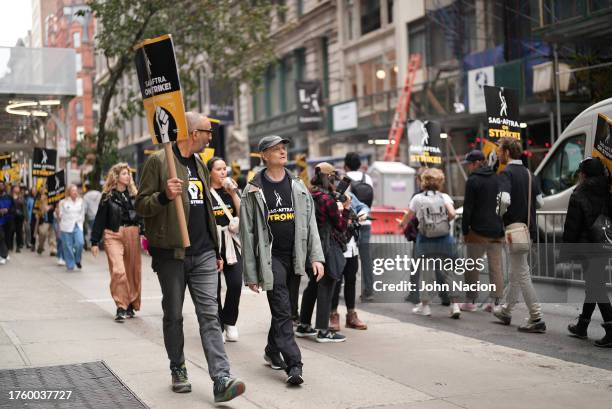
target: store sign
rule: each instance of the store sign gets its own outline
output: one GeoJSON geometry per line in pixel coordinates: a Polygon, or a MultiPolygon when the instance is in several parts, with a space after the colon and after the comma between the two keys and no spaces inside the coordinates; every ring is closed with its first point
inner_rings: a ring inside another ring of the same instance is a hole
{"type": "Polygon", "coordinates": [[[472,114],[486,112],[486,107],[484,91],[484,86],[492,86],[495,84],[494,79],[494,66],[488,66],[468,71],[468,93],[469,113],[472,114]]]}
{"type": "Polygon", "coordinates": [[[508,88],[489,86],[484,86],[488,127],[488,137],[494,140],[505,137],[521,139],[521,131],[519,121],[519,115],[518,94],[516,90],[508,88]]]}
{"type": "Polygon", "coordinates": [[[338,132],[355,129],[358,127],[358,122],[357,101],[352,101],[334,106],[332,108],[332,132],[338,132]]]}
{"type": "Polygon", "coordinates": [[[322,122],[322,118],[320,106],[321,92],[320,81],[296,81],[297,102],[298,128],[300,130],[313,130],[320,129],[322,122]]]}
{"type": "Polygon", "coordinates": [[[411,122],[408,128],[409,152],[409,166],[416,168],[423,166],[433,167],[442,165],[441,139],[440,137],[441,129],[439,123],[432,121],[421,121],[418,120],[411,122]]]}

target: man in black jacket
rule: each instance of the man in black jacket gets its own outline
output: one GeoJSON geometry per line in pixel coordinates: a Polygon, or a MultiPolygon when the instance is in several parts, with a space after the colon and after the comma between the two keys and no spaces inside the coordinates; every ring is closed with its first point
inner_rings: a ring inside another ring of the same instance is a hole
{"type": "MultiPolygon", "coordinates": [[[[496,306],[503,295],[502,255],[503,225],[502,218],[496,213],[497,197],[499,191],[497,175],[493,169],[486,165],[485,158],[482,152],[478,150],[473,150],[466,155],[465,159],[470,175],[467,181],[465,190],[462,223],[462,230],[467,246],[467,257],[474,260],[487,255],[489,270],[489,277],[490,283],[495,285],[495,290],[490,293],[490,298],[496,306]]],[[[460,306],[463,311],[473,311],[477,309],[475,302],[478,296],[476,291],[466,292],[466,302],[460,306]]],[[[465,272],[465,281],[469,284],[476,284],[479,278],[479,269],[465,272]]],[[[486,312],[493,312],[493,303],[489,302],[485,307],[486,312]]]]}
{"type": "MultiPolygon", "coordinates": [[[[523,152],[520,140],[511,138],[501,138],[497,152],[500,163],[506,166],[499,176],[498,214],[503,217],[504,227],[528,225],[532,242],[535,238],[537,233],[536,216],[536,209],[542,206],[543,201],[538,184],[533,182],[533,175],[523,164],[521,159],[523,152]]],[[[509,281],[505,291],[505,303],[503,307],[494,311],[494,315],[505,325],[509,325],[512,317],[512,310],[518,302],[521,293],[529,311],[530,316],[527,323],[518,327],[519,332],[543,333],[547,330],[543,318],[541,305],[538,301],[538,297],[532,282],[529,261],[529,252],[509,252],[509,281]]]]}

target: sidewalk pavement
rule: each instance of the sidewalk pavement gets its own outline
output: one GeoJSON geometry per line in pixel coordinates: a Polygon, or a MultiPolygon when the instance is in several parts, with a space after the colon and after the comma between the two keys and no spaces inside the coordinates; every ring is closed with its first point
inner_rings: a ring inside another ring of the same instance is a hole
{"type": "MultiPolygon", "coordinates": [[[[246,382],[246,394],[228,403],[223,407],[240,408],[375,408],[440,409],[463,408],[608,408],[612,399],[612,372],[501,346],[448,332],[407,323],[380,315],[360,311],[360,317],[368,323],[368,331],[342,330],[348,339],[343,344],[318,344],[310,340],[298,340],[303,354],[305,383],[299,389],[285,386],[284,372],[270,370],[262,360],[270,316],[265,294],[254,294],[247,290],[242,295],[239,321],[240,341],[225,344],[234,373],[246,382]]],[[[9,263],[0,269],[0,369],[67,364],[102,360],[151,408],[191,408],[214,407],[212,387],[200,341],[193,305],[187,296],[184,309],[185,351],[193,392],[189,394],[175,394],[170,391],[170,376],[162,335],[161,293],[148,256],[143,256],[143,303],[137,317],[122,324],[113,322],[115,307],[109,293],[109,278],[104,253],[94,260],[89,253],[84,254],[83,271],[69,272],[55,264],[55,259],[26,252],[13,255],[9,263]]],[[[534,342],[546,342],[545,336],[533,334],[534,342]]]]}

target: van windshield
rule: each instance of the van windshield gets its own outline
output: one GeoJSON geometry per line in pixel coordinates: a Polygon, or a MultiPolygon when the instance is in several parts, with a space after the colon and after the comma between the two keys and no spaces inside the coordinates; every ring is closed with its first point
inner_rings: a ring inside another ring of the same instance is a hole
{"type": "Polygon", "coordinates": [[[579,134],[569,138],[561,145],[557,148],[550,159],[540,173],[541,186],[543,195],[546,196],[557,194],[571,187],[578,182],[578,178],[577,171],[580,163],[584,156],[585,143],[586,139],[585,134],[579,134]]]}

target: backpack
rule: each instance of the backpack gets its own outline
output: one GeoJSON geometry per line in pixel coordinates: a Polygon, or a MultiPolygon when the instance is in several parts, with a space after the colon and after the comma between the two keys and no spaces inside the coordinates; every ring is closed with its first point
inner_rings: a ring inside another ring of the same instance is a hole
{"type": "Polygon", "coordinates": [[[439,192],[427,191],[422,193],[421,206],[417,210],[416,214],[418,222],[418,228],[420,233],[427,238],[435,238],[445,236],[450,233],[450,224],[448,218],[448,212],[444,202],[444,197],[439,192]]]}
{"type": "Polygon", "coordinates": [[[362,171],[362,177],[360,181],[353,180],[351,183],[351,192],[356,196],[358,200],[370,207],[372,206],[374,193],[373,191],[373,187],[366,183],[366,174],[362,171]]]}

